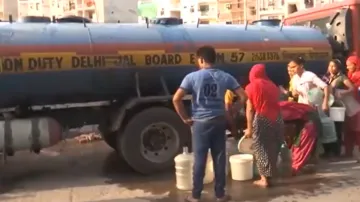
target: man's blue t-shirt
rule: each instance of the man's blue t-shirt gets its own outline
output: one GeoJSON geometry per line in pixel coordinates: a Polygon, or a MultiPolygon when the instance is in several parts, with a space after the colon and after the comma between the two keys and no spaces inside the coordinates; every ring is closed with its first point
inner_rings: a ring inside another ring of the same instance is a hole
{"type": "Polygon", "coordinates": [[[192,119],[198,121],[204,121],[212,119],[216,117],[225,115],[225,110],[224,97],[227,89],[233,91],[240,87],[239,83],[238,83],[234,77],[227,73],[218,69],[210,68],[208,69],[202,69],[191,73],[186,76],[181,83],[180,88],[184,89],[187,93],[191,93],[193,97],[192,100],[192,119]]]}

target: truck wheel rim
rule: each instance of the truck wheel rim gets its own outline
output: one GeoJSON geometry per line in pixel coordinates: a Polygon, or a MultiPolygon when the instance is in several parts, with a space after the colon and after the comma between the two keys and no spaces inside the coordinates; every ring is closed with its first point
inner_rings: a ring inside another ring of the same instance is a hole
{"type": "Polygon", "coordinates": [[[162,163],[167,161],[171,158],[177,153],[180,143],[179,135],[176,129],[172,126],[164,122],[157,122],[159,123],[154,123],[148,126],[142,130],[141,137],[141,153],[144,158],[149,161],[155,163],[162,163]]]}

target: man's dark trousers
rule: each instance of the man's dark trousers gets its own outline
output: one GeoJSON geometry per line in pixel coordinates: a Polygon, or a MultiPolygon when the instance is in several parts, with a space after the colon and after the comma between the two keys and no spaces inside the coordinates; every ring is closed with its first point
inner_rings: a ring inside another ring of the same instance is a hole
{"type": "Polygon", "coordinates": [[[204,121],[194,121],[192,128],[192,133],[194,158],[193,179],[193,187],[192,196],[197,199],[199,199],[201,195],[203,188],[203,181],[205,173],[205,168],[209,149],[210,149],[213,161],[215,176],[215,194],[217,198],[221,198],[225,196],[226,173],[226,136],[225,132],[226,128],[226,121],[225,117],[220,116],[210,120],[204,121]]]}

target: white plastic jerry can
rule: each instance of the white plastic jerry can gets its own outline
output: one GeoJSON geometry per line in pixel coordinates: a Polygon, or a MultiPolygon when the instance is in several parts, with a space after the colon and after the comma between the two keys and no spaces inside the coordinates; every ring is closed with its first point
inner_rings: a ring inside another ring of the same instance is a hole
{"type": "Polygon", "coordinates": [[[193,155],[189,154],[187,146],[183,148],[183,153],[176,156],[174,160],[175,162],[176,182],[176,187],[180,190],[192,190],[193,186],[192,180],[193,160],[194,160],[193,155]]]}

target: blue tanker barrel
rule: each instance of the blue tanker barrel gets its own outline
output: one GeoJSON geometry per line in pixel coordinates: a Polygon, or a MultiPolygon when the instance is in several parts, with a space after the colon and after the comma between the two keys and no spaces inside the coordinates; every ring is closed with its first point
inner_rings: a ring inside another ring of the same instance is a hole
{"type": "Polygon", "coordinates": [[[0,121],[0,144],[1,148],[5,148],[6,152],[10,155],[16,151],[23,150],[29,150],[33,151],[38,152],[43,148],[49,147],[56,144],[62,140],[62,128],[60,124],[55,120],[51,118],[42,118],[19,119],[0,121]]]}

